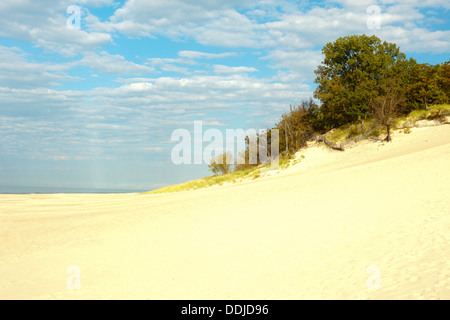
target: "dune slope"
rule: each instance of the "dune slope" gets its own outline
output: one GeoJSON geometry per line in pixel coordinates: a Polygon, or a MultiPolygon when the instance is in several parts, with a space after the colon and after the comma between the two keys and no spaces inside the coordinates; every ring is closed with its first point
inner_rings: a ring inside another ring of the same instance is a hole
{"type": "Polygon", "coordinates": [[[365,142],[343,152],[332,151],[320,146],[313,146],[302,152],[305,157],[302,162],[276,175],[259,180],[226,187],[163,195],[0,195],[0,299],[320,299],[450,299],[450,199],[448,192],[450,177],[450,125],[413,129],[411,134],[395,133],[393,143],[365,142]],[[80,289],[68,289],[73,270],[80,270],[80,289]]]}

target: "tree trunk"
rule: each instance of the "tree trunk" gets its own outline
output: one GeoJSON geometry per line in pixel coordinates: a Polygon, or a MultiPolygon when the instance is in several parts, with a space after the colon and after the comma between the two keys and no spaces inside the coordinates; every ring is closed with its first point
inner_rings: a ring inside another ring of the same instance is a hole
{"type": "Polygon", "coordinates": [[[288,140],[288,133],[286,129],[286,121],[285,123],[285,135],[286,151],[286,155],[290,154],[289,153],[288,140]]]}
{"type": "Polygon", "coordinates": [[[384,140],[384,141],[389,142],[392,140],[390,134],[390,124],[385,125],[387,126],[387,136],[384,140]]]}

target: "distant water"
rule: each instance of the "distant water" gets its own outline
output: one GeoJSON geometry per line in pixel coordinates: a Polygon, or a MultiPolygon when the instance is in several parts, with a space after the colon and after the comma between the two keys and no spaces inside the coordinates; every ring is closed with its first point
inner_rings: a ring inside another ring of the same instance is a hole
{"type": "Polygon", "coordinates": [[[116,189],[110,189],[88,188],[69,188],[47,187],[41,187],[19,186],[0,186],[0,194],[44,194],[67,193],[128,193],[136,193],[150,191],[146,189],[144,190],[116,189]]]}

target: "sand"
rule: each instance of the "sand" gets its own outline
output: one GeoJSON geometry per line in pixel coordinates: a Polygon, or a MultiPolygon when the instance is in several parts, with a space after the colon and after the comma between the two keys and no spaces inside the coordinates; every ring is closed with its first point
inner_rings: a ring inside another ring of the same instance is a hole
{"type": "Polygon", "coordinates": [[[301,152],[305,157],[300,163],[273,176],[231,186],[163,195],[139,195],[135,194],[95,195],[66,194],[44,195],[0,195],[0,299],[450,299],[450,199],[448,190],[450,179],[450,125],[413,129],[411,134],[395,132],[391,143],[363,142],[343,152],[329,150],[321,146],[313,146],[301,152]]]}

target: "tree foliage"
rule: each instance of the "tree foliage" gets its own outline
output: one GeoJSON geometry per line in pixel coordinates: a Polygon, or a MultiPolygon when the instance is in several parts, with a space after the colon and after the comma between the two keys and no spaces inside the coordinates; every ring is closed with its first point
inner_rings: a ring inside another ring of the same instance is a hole
{"type": "Polygon", "coordinates": [[[282,115],[280,121],[276,124],[276,128],[279,129],[280,135],[279,140],[280,148],[280,152],[291,153],[295,152],[301,148],[306,146],[307,141],[315,134],[314,123],[318,113],[318,107],[311,98],[309,101],[303,101],[300,105],[290,106],[290,112],[282,115]]]}
{"type": "Polygon", "coordinates": [[[407,113],[413,110],[422,109],[427,109],[429,104],[437,104],[448,103],[450,98],[450,64],[447,62],[441,65],[419,64],[414,61],[409,66],[405,87],[407,99],[404,112],[407,113]]]}
{"type": "Polygon", "coordinates": [[[334,42],[326,44],[322,51],[325,56],[323,63],[315,70],[317,76],[315,80],[318,86],[313,95],[322,102],[321,109],[325,128],[329,129],[353,122],[369,115],[370,111],[369,103],[377,93],[377,88],[383,80],[384,71],[388,69],[393,71],[406,69],[408,64],[405,54],[401,53],[398,47],[394,44],[383,42],[375,36],[353,35],[338,39],[334,42]]]}
{"type": "Polygon", "coordinates": [[[231,172],[232,167],[234,164],[234,159],[233,155],[229,152],[225,152],[227,153],[220,154],[215,157],[211,159],[209,166],[208,166],[210,171],[215,175],[222,174],[226,174],[230,172],[231,172]]]}

